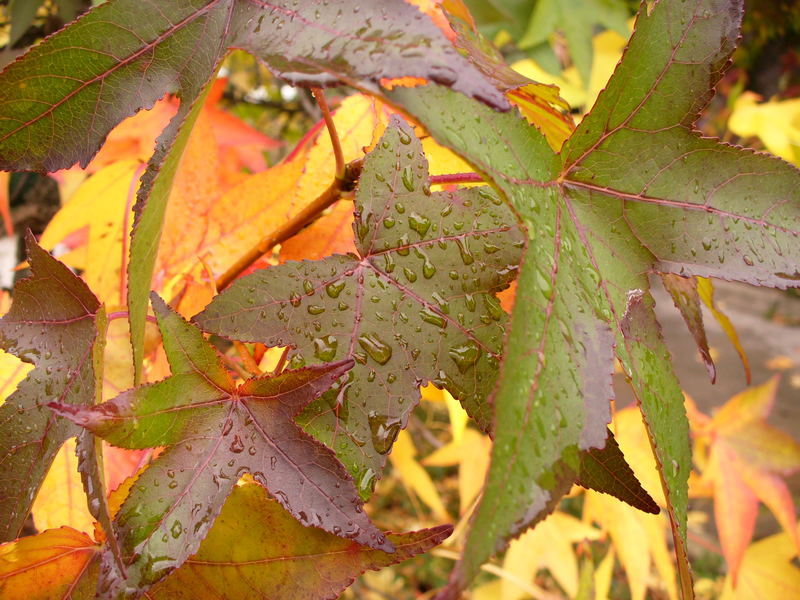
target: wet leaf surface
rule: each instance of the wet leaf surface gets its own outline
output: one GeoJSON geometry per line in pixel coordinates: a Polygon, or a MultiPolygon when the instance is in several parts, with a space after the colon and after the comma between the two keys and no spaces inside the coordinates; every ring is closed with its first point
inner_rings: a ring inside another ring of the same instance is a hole
{"type": "Polygon", "coordinates": [[[33,276],[18,283],[14,291],[15,300],[9,312],[0,321],[0,347],[35,367],[0,407],[0,539],[9,540],[18,536],[38,490],[59,449],[66,440],[81,433],[80,428],[53,414],[47,407],[47,402],[58,401],[71,406],[90,406],[95,402],[98,386],[95,358],[97,339],[103,339],[103,331],[98,335],[98,327],[104,327],[104,318],[100,304],[86,285],[65,266],[53,258],[29,236],[27,242],[30,263],[33,276]]]}
{"type": "Polygon", "coordinates": [[[431,381],[450,390],[485,431],[491,429],[491,410],[485,400],[494,383],[507,318],[494,294],[514,279],[523,240],[512,212],[487,186],[450,192],[429,192],[427,164],[411,129],[396,117],[374,152],[367,156],[356,197],[354,232],[358,255],[336,255],[317,261],[290,262],[245,276],[219,295],[195,320],[205,330],[231,338],[293,348],[290,366],[354,358],[356,362],[348,377],[300,416],[308,431],[332,448],[354,476],[363,495],[369,494],[399,431],[405,427],[410,410],[419,402],[419,386],[431,381]]]}
{"type": "Polygon", "coordinates": [[[440,142],[456,150],[496,184],[523,217],[530,239],[523,262],[505,361],[494,400],[497,411],[497,435],[487,488],[474,522],[463,561],[453,578],[463,586],[503,540],[525,528],[528,518],[552,496],[546,487],[551,466],[562,460],[574,463],[576,451],[601,431],[600,405],[610,397],[609,376],[613,354],[617,354],[641,407],[665,483],[684,590],[691,586],[684,550],[688,475],[691,467],[687,424],[682,397],[654,314],[647,272],[711,276],[777,287],[797,286],[799,214],[794,198],[800,179],[799,171],[778,159],[702,137],[692,126],[705,107],[736,43],[742,3],[728,0],[657,3],[640,13],[634,35],[608,86],[559,154],[554,156],[537,130],[522,126],[518,117],[495,113],[439,87],[392,91],[390,97],[422,122],[440,142]]]}
{"type": "Polygon", "coordinates": [[[173,375],[159,383],[138,387],[94,408],[81,409],[65,404],[50,405],[58,412],[115,445],[130,448],[169,446],[139,477],[114,521],[127,568],[127,579],[120,577],[105,554],[101,571],[100,592],[106,597],[126,597],[155,583],[184,562],[199,546],[240,476],[248,472],[306,526],[314,525],[369,546],[392,552],[393,547],[365,516],[353,482],[331,451],[302,432],[293,420],[303,407],[350,368],[352,360],[251,379],[237,386],[199,330],[188,324],[154,295],[153,301],[173,375]]]}

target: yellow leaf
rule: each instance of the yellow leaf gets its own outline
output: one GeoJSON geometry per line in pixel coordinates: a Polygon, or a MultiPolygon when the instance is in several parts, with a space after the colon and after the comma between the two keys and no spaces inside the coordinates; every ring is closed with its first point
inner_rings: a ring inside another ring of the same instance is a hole
{"type": "Polygon", "coordinates": [[[770,152],[790,162],[800,165],[800,99],[783,100],[783,101],[772,100],[765,103],[758,104],[759,96],[751,92],[744,92],[737,100],[729,119],[728,128],[737,135],[744,138],[758,136],[770,152]]]}
{"type": "MultiPolygon", "coordinates": [[[[647,531],[639,516],[639,512],[611,496],[587,490],[584,503],[584,520],[589,522],[594,521],[610,535],[627,576],[632,600],[644,600],[651,566],[651,553],[647,531]]],[[[642,512],[641,516],[651,516],[642,512]]]]}
{"type": "MultiPolygon", "coordinates": [[[[503,570],[525,581],[532,581],[539,569],[547,569],[570,598],[577,594],[579,579],[577,559],[571,544],[585,540],[594,540],[600,537],[600,531],[562,512],[554,512],[543,521],[525,533],[510,544],[503,563],[503,570]]],[[[502,587],[502,600],[518,600],[525,596],[524,592],[510,580],[504,580],[502,587]]]]}
{"type": "Polygon", "coordinates": [[[102,302],[113,305],[124,305],[126,299],[122,296],[121,284],[124,266],[127,260],[123,241],[127,242],[129,232],[122,229],[127,217],[128,227],[132,222],[131,215],[139,178],[144,168],[143,164],[135,160],[124,160],[105,167],[86,180],[49,223],[41,239],[41,245],[50,250],[72,233],[86,226],[89,232],[86,250],[83,278],[102,302]]]}
{"type": "Polygon", "coordinates": [[[27,375],[33,367],[33,365],[22,361],[15,356],[0,350],[0,405],[2,405],[6,398],[16,390],[17,386],[27,375]]]}
{"type": "Polygon", "coordinates": [[[697,291],[699,296],[702,301],[709,309],[714,317],[720,325],[736,350],[744,367],[747,382],[749,385],[751,379],[749,360],[740,342],[735,328],[730,320],[716,305],[714,301],[714,288],[711,280],[703,277],[697,277],[697,291]]]}
{"type": "Polygon", "coordinates": [[[491,453],[491,441],[488,436],[479,433],[472,429],[465,429],[461,444],[461,456],[459,470],[459,480],[460,514],[464,514],[470,507],[482,489],[485,481],[489,465],[491,453]]]}
{"type": "Polygon", "coordinates": [[[753,544],[747,549],[739,571],[737,583],[735,589],[731,575],[726,578],[721,600],[746,600],[785,599],[800,598],[800,570],[791,562],[798,552],[786,532],[768,537],[753,544]]]}
{"type": "Polygon", "coordinates": [[[594,577],[594,581],[595,593],[594,600],[608,600],[612,581],[615,556],[614,547],[610,546],[605,556],[595,570],[594,577]]]}
{"type": "Polygon", "coordinates": [[[402,430],[394,443],[390,457],[391,463],[398,472],[404,484],[418,496],[431,510],[437,520],[448,520],[448,514],[436,489],[429,475],[416,459],[417,452],[410,435],[407,431],[402,430]]]}
{"type": "Polygon", "coordinates": [[[0,545],[0,596],[5,600],[49,600],[75,598],[90,598],[94,595],[97,578],[96,574],[84,576],[91,562],[100,549],[90,537],[84,533],[63,527],[0,545]]]}
{"type": "Polygon", "coordinates": [[[77,467],[78,462],[75,452],[75,438],[70,438],[59,450],[45,478],[33,504],[32,511],[34,522],[39,531],[64,526],[87,533],[92,532],[94,520],[88,510],[87,501],[77,467]]]}

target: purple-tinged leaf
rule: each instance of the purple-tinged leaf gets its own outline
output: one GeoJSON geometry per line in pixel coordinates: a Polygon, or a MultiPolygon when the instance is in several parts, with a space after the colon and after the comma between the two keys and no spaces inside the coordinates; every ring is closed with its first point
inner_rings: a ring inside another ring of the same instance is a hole
{"type": "MultiPolygon", "coordinates": [[[[684,593],[691,595],[691,582],[685,557],[687,478],[691,467],[688,428],[682,396],[654,314],[647,272],[708,275],[779,287],[798,286],[800,214],[797,201],[800,171],[776,158],[702,138],[693,128],[698,113],[707,105],[735,43],[743,6],[740,0],[663,0],[643,5],[632,40],[604,93],[557,157],[549,152],[537,131],[525,128],[510,115],[499,115],[436,86],[390,92],[390,98],[414,115],[439,141],[454,149],[498,185],[528,226],[530,240],[522,268],[506,356],[516,376],[527,369],[537,386],[547,385],[546,373],[557,365],[566,344],[553,349],[542,346],[540,336],[528,334],[543,320],[529,304],[538,294],[558,294],[550,314],[561,302],[567,306],[559,329],[568,333],[594,331],[583,322],[591,311],[614,331],[618,356],[642,410],[664,482],[684,593]],[[587,277],[595,279],[592,287],[583,284],[587,277]],[[577,321],[566,310],[576,310],[577,321]]],[[[463,588],[474,575],[479,564],[488,557],[484,535],[513,536],[504,510],[487,511],[483,522],[479,508],[464,560],[453,576],[463,588]]],[[[517,407],[534,401],[533,386],[511,386],[503,374],[495,400],[498,413],[498,441],[503,427],[518,428],[513,419],[501,424],[505,402],[517,407]]],[[[566,370],[561,378],[574,384],[585,370],[579,364],[566,370]]],[[[575,405],[561,399],[562,386],[550,390],[558,410],[575,405]]],[[[535,442],[524,449],[528,456],[552,450],[535,442]]],[[[509,461],[496,460],[492,469],[507,470],[509,461]]],[[[545,420],[543,429],[558,424],[540,412],[545,420]]]]}
{"type": "Polygon", "coordinates": [[[247,472],[267,488],[272,496],[306,526],[312,525],[375,548],[392,552],[393,546],[369,521],[350,477],[333,452],[303,432],[294,422],[295,415],[353,365],[349,360],[247,380],[238,387],[220,363],[218,355],[200,333],[153,295],[153,302],[173,375],[159,383],[138,387],[94,408],[80,408],[64,404],[51,404],[53,409],[113,444],[130,448],[169,446],[139,477],[114,520],[127,570],[127,578],[120,577],[110,564],[110,555],[104,555],[99,589],[103,598],[122,598],[143,591],[179,566],[196,551],[240,476],[247,472]]]}
{"type": "Polygon", "coordinates": [[[245,276],[216,297],[194,320],[205,330],[234,339],[262,342],[269,346],[292,346],[290,366],[351,358],[357,362],[345,381],[306,410],[301,418],[307,430],[334,450],[354,476],[363,495],[368,495],[380,474],[391,446],[420,396],[418,388],[428,382],[449,389],[486,432],[492,428],[492,413],[485,399],[494,384],[507,317],[493,293],[507,287],[516,274],[523,238],[512,211],[487,187],[430,193],[427,163],[411,127],[396,118],[372,153],[367,156],[356,196],[354,230],[358,255],[336,255],[317,261],[290,262],[245,276]]]}
{"type": "MultiPolygon", "coordinates": [[[[386,537],[395,546],[395,552],[389,553],[371,548],[312,527],[303,527],[259,485],[249,483],[235,486],[206,538],[196,553],[164,580],[143,595],[150,600],[253,600],[267,598],[274,600],[326,600],[336,598],[362,572],[396,564],[428,551],[446,539],[453,531],[449,525],[399,534],[388,533],[386,537]]],[[[101,546],[83,533],[64,527],[0,545],[0,595],[7,600],[88,600],[94,597],[100,571],[101,546]]]]}
{"type": "Polygon", "coordinates": [[[231,47],[250,51],[281,77],[293,84],[321,86],[344,82],[375,93],[385,78],[418,77],[444,84],[505,111],[510,106],[504,95],[457,51],[438,28],[416,8],[400,0],[377,0],[365,3],[345,3],[309,0],[301,4],[287,0],[174,0],[164,1],[116,0],[92,9],[75,23],[35,47],[0,73],[0,169],[52,171],[79,163],[85,167],[114,125],[170,92],[181,97],[180,110],[159,138],[139,189],[129,263],[128,297],[136,383],[140,382],[147,298],[172,180],[192,126],[217,67],[231,47]]]}
{"type": "Polygon", "coordinates": [[[698,293],[696,277],[684,277],[672,274],[662,274],[662,280],[663,284],[672,297],[673,302],[680,312],[697,345],[701,357],[705,365],[712,383],[716,380],[716,370],[709,348],[703,321],[700,297],[698,293]]]}
{"type": "Polygon", "coordinates": [[[613,434],[608,430],[605,448],[599,449],[591,449],[582,453],[579,472],[576,483],[582,487],[611,495],[647,513],[658,514],[660,509],[657,503],[642,486],[631,468],[625,460],[624,456],[613,434]]]}
{"type": "Polygon", "coordinates": [[[399,563],[436,546],[453,533],[450,525],[401,534],[386,534],[396,550],[392,553],[373,549],[313,527],[304,528],[277,503],[267,498],[262,487],[248,483],[235,489],[197,554],[189,559],[183,566],[148,593],[155,600],[240,600],[248,598],[269,598],[275,600],[311,600],[336,598],[360,573],[399,563]]]}
{"type": "MultiPolygon", "coordinates": [[[[89,406],[94,403],[98,390],[97,357],[101,355],[104,331],[97,332],[105,323],[102,307],[83,281],[36,244],[31,233],[26,239],[32,276],[15,285],[14,301],[10,310],[0,321],[0,347],[35,367],[0,407],[0,540],[9,540],[18,536],[44,477],[64,441],[82,431],[68,421],[57,418],[47,407],[48,401],[58,401],[70,406],[89,406]]],[[[103,483],[96,473],[91,484],[96,489],[103,483]]],[[[97,504],[95,512],[101,514],[104,506],[97,504]]]]}

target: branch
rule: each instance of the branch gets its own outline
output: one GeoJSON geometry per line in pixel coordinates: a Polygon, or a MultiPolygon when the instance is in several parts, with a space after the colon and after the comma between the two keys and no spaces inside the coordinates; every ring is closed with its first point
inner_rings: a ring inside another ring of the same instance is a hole
{"type": "Polygon", "coordinates": [[[221,291],[227,287],[243,272],[276,245],[286,241],[321,216],[322,212],[341,198],[342,193],[352,191],[360,175],[363,164],[363,159],[358,159],[345,165],[343,177],[335,179],[323,193],[287,222],[264,237],[223,274],[216,281],[217,290],[221,291]]]}
{"type": "Polygon", "coordinates": [[[325,123],[329,133],[336,164],[336,179],[339,180],[345,177],[346,166],[340,141],[331,113],[323,92],[322,88],[312,88],[311,92],[319,106],[325,123]]]}

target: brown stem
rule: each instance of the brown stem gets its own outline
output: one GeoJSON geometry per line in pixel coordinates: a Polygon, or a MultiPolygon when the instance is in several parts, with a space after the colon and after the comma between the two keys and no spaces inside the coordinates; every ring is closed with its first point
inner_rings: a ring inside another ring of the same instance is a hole
{"type": "Polygon", "coordinates": [[[251,374],[257,376],[263,375],[258,364],[247,348],[242,342],[233,340],[233,344],[242,360],[244,368],[251,374]]]}
{"type": "Polygon", "coordinates": [[[340,199],[342,193],[351,191],[360,174],[364,159],[358,159],[346,165],[344,177],[335,179],[323,193],[283,225],[271,232],[261,240],[215,281],[217,290],[221,291],[227,287],[243,272],[261,257],[276,245],[288,240],[319,217],[323,211],[340,199]]]}
{"type": "Polygon", "coordinates": [[[312,88],[311,92],[319,106],[331,140],[336,166],[336,179],[340,180],[345,177],[346,167],[339,137],[328,105],[322,88],[312,88]]]}

